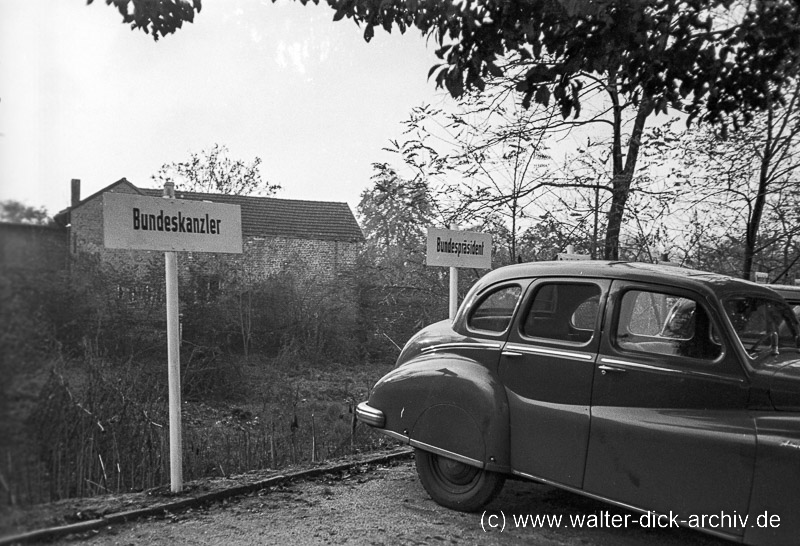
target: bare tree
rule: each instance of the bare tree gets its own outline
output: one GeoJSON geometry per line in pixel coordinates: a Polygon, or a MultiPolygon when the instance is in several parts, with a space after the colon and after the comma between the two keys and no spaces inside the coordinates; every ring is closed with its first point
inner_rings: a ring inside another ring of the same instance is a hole
{"type": "Polygon", "coordinates": [[[689,206],[705,208],[712,207],[717,215],[729,219],[719,227],[724,231],[738,233],[742,250],[740,276],[749,279],[759,256],[765,257],[778,249],[785,255],[784,264],[788,264],[793,242],[800,231],[800,135],[800,81],[794,81],[790,92],[785,93],[786,103],[770,105],[763,114],[757,116],[749,126],[724,138],[720,133],[709,130],[697,132],[692,139],[685,141],[684,163],[690,168],[683,178],[690,179],[696,194],[689,200],[689,206]]]}
{"type": "Polygon", "coordinates": [[[151,178],[160,185],[167,181],[176,182],[176,189],[206,193],[219,193],[224,194],[269,196],[281,189],[280,185],[263,181],[260,172],[261,159],[257,156],[249,163],[242,160],[234,160],[228,157],[228,147],[215,143],[213,148],[192,154],[187,161],[164,164],[151,178]]]}

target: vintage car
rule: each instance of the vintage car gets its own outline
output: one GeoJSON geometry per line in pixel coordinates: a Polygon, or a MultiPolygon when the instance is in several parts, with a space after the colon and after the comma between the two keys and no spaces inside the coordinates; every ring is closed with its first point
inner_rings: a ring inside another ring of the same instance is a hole
{"type": "Polygon", "coordinates": [[[767,286],[780,294],[787,302],[794,311],[796,315],[800,316],[800,286],[796,285],[787,285],[771,284],[767,286]]]}
{"type": "Polygon", "coordinates": [[[669,515],[675,522],[740,542],[762,544],[799,543],[800,531],[800,323],[782,298],[766,286],[702,271],[637,263],[580,261],[519,264],[487,273],[470,290],[454,318],[431,325],[414,336],[404,347],[394,370],[379,380],[357,411],[359,420],[415,448],[416,469],[426,491],[441,505],[463,511],[479,511],[498,494],[507,476],[527,478],[607,501],[640,514],[669,515]]]}

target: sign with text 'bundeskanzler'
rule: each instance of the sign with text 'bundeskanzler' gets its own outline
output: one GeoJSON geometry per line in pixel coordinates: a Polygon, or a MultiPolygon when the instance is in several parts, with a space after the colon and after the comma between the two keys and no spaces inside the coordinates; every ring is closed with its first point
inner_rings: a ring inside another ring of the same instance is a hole
{"type": "Polygon", "coordinates": [[[228,253],[242,253],[241,208],[237,205],[143,196],[132,194],[107,192],[103,196],[104,243],[107,248],[167,251],[186,251],[228,253]]]}
{"type": "Polygon", "coordinates": [[[428,266],[442,266],[462,268],[468,268],[491,269],[492,235],[484,233],[433,228],[428,228],[426,262],[428,266]]]}

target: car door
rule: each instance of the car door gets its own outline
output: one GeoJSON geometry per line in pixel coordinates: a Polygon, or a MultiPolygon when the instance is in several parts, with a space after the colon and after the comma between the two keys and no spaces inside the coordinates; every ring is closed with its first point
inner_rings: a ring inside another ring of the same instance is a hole
{"type": "Polygon", "coordinates": [[[499,376],[506,389],[510,416],[510,454],[511,466],[517,474],[543,479],[574,487],[581,487],[589,432],[589,408],[604,298],[610,284],[609,280],[545,278],[534,281],[529,288],[499,361],[499,376]]]}
{"type": "Polygon", "coordinates": [[[705,522],[714,530],[741,535],[744,529],[736,518],[747,514],[755,454],[755,433],[752,418],[747,414],[748,384],[729,342],[721,335],[719,309],[700,294],[678,288],[629,282],[613,281],[606,313],[605,328],[593,381],[591,408],[591,427],[584,483],[585,491],[631,505],[664,513],[678,513],[684,522],[693,516],[728,515],[705,522]]]}

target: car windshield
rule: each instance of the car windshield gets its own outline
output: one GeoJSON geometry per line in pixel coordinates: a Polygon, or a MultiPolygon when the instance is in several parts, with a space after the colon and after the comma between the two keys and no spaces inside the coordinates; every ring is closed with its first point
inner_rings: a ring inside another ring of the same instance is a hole
{"type": "Polygon", "coordinates": [[[725,310],[739,338],[751,357],[755,358],[766,355],[776,355],[785,350],[797,351],[800,346],[800,324],[791,310],[784,302],[755,296],[735,296],[727,299],[724,303],[725,310]]]}

